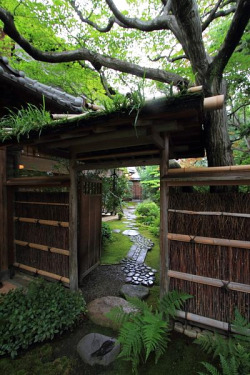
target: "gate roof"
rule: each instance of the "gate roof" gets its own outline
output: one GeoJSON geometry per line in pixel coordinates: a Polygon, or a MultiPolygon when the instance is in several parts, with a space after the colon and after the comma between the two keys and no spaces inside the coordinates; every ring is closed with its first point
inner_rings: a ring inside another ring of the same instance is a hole
{"type": "MultiPolygon", "coordinates": [[[[110,113],[98,112],[85,114],[79,117],[68,120],[62,120],[51,125],[46,126],[41,130],[31,132],[27,135],[21,137],[19,141],[20,146],[30,145],[37,153],[67,158],[74,158],[83,164],[83,169],[95,169],[130,166],[159,164],[161,151],[164,147],[162,135],[167,134],[170,139],[170,158],[187,158],[204,156],[203,119],[203,96],[200,92],[167,98],[163,98],[147,102],[140,111],[130,109],[117,111],[110,113]]],[[[17,145],[17,140],[8,141],[9,146],[17,145]]]]}

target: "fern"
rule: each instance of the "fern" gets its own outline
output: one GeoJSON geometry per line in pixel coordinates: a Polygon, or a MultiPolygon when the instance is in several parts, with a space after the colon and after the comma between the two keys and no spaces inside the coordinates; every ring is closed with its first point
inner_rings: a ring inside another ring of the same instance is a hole
{"type": "Polygon", "coordinates": [[[193,297],[185,293],[176,291],[175,290],[166,294],[160,301],[160,311],[161,311],[167,316],[169,316],[174,317],[176,314],[176,310],[181,308],[183,304],[187,299],[191,298],[193,297]]]}
{"type": "MultiPolygon", "coordinates": [[[[209,374],[214,375],[221,375],[220,371],[219,373],[218,371],[214,366],[209,363],[205,362],[202,362],[203,366],[208,370],[209,374]]],[[[202,372],[198,372],[199,375],[207,375],[206,373],[202,372]]]]}
{"type": "Polygon", "coordinates": [[[159,310],[153,311],[152,306],[149,306],[146,302],[136,298],[127,298],[129,303],[135,308],[134,313],[127,314],[120,308],[113,309],[106,315],[121,326],[118,339],[122,346],[122,350],[119,357],[132,362],[132,374],[138,374],[137,368],[141,360],[146,363],[151,353],[155,352],[155,364],[165,351],[167,347],[169,331],[169,315],[173,316],[176,309],[181,307],[184,301],[190,297],[189,295],[177,292],[172,292],[164,297],[163,301],[159,301],[159,310]]]}
{"type": "MultiPolygon", "coordinates": [[[[214,357],[219,356],[222,370],[222,375],[250,375],[250,342],[249,331],[250,325],[244,317],[243,318],[237,309],[235,312],[235,319],[232,325],[233,329],[237,332],[236,334],[232,333],[230,338],[226,339],[217,334],[213,335],[205,335],[200,337],[196,342],[201,345],[202,349],[209,353],[214,353],[214,357]]],[[[209,364],[202,364],[213,374],[212,370],[213,366],[209,364]]]]}

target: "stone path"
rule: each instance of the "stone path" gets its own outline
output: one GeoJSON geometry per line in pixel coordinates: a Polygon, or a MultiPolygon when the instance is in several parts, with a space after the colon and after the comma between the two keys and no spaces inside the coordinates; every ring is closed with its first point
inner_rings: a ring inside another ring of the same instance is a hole
{"type": "Polygon", "coordinates": [[[126,275],[126,282],[136,285],[151,286],[154,284],[156,270],[149,267],[144,263],[146,256],[148,251],[151,250],[154,244],[151,240],[146,238],[139,233],[136,226],[136,222],[135,207],[130,207],[124,210],[124,215],[126,219],[124,222],[129,229],[127,229],[122,233],[128,236],[133,243],[128,253],[126,258],[121,261],[122,270],[126,275]]]}

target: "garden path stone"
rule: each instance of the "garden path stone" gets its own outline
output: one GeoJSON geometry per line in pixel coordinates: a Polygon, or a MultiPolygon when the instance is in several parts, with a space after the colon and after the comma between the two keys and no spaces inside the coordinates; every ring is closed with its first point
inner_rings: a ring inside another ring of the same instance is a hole
{"type": "Polygon", "coordinates": [[[116,233],[120,233],[122,231],[119,229],[113,229],[113,232],[116,233]]]}
{"type": "Polygon", "coordinates": [[[125,299],[117,297],[111,296],[105,296],[107,297],[102,297],[94,300],[87,304],[87,314],[90,320],[96,324],[104,327],[108,327],[118,331],[119,325],[107,317],[106,314],[114,307],[121,307],[125,313],[129,313],[135,311],[136,311],[125,299]]]}
{"type": "Polygon", "coordinates": [[[113,362],[120,351],[120,346],[119,342],[115,339],[98,333],[90,333],[82,338],[79,342],[77,346],[77,351],[83,361],[88,364],[92,366],[97,364],[99,365],[108,366],[112,362],[113,362]]]}
{"type": "Polygon", "coordinates": [[[131,230],[130,229],[126,230],[122,232],[124,235],[131,236],[135,236],[139,235],[139,232],[135,230],[131,230]]]}
{"type": "Polygon", "coordinates": [[[124,284],[121,289],[120,292],[121,295],[126,298],[126,296],[132,297],[136,297],[140,299],[142,299],[146,298],[149,294],[149,290],[148,288],[141,285],[136,285],[124,284]]]}

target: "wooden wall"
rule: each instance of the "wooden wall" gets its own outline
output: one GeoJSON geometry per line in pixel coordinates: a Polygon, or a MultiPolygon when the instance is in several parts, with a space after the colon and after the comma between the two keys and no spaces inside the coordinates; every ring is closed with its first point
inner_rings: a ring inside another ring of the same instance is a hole
{"type": "Polygon", "coordinates": [[[7,235],[7,193],[5,185],[6,179],[6,152],[4,148],[0,148],[0,276],[3,277],[7,273],[8,267],[8,256],[7,235]]]}

